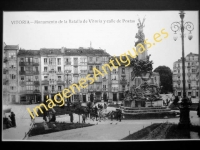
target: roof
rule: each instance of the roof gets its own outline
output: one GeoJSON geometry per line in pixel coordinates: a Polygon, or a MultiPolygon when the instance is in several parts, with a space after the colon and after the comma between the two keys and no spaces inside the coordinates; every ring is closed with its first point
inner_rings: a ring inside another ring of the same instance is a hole
{"type": "Polygon", "coordinates": [[[199,55],[191,52],[187,55],[186,54],[186,58],[188,56],[197,56],[199,55]]]}
{"type": "Polygon", "coordinates": [[[18,50],[19,49],[19,45],[5,45],[4,50],[18,50]]]}
{"type": "MultiPolygon", "coordinates": [[[[120,56],[114,56],[116,57],[112,56],[109,58],[115,61],[113,62],[115,66],[118,66],[118,64],[116,60],[114,59],[117,58],[117,59],[121,65],[122,66],[128,65],[126,64],[129,62],[123,63],[120,61],[120,56]]],[[[128,56],[130,61],[134,59],[134,57],[133,59],[130,55],[126,55],[128,56]]],[[[122,60],[126,61],[128,59],[124,56],[123,55],[122,60]],[[123,57],[124,57],[124,58],[123,59],[123,57]]]]}
{"type": "Polygon", "coordinates": [[[61,49],[49,48],[41,48],[40,50],[40,54],[43,55],[63,55],[63,53],[61,53],[61,49]]]}
{"type": "Polygon", "coordinates": [[[102,56],[110,56],[110,54],[108,54],[105,50],[99,49],[92,49],[88,48],[88,49],[83,48],[75,49],[70,49],[66,48],[64,49],[65,55],[74,56],[95,56],[93,55],[102,56]]]}
{"type": "Polygon", "coordinates": [[[40,56],[40,50],[19,50],[18,55],[19,56],[40,56]]]}

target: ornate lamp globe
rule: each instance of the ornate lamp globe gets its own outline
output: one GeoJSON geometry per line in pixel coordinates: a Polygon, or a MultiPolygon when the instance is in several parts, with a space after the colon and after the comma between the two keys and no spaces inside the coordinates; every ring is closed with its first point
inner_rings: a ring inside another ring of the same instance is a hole
{"type": "Polygon", "coordinates": [[[188,39],[191,40],[193,37],[192,33],[190,32],[188,35],[188,39]]]}
{"type": "Polygon", "coordinates": [[[173,38],[175,42],[178,38],[178,37],[177,33],[175,33],[173,38]]]}

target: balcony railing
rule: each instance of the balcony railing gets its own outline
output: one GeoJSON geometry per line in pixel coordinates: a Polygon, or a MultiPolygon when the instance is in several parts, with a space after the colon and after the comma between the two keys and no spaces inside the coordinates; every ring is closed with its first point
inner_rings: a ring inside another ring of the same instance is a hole
{"type": "Polygon", "coordinates": [[[34,62],[33,65],[34,66],[39,66],[39,63],[34,62]]]}
{"type": "Polygon", "coordinates": [[[112,92],[118,92],[118,88],[114,88],[116,87],[112,88],[112,92]]]}
{"type": "Polygon", "coordinates": [[[49,73],[56,73],[56,71],[54,70],[50,70],[49,73]]]}
{"type": "Polygon", "coordinates": [[[39,71],[33,71],[34,76],[35,75],[39,75],[39,71]]]}
{"type": "Polygon", "coordinates": [[[65,62],[65,65],[71,65],[71,62],[65,62]]]}
{"type": "Polygon", "coordinates": [[[94,62],[95,61],[89,61],[87,62],[89,66],[90,65],[92,64],[93,66],[94,62]]]}
{"type": "Polygon", "coordinates": [[[43,71],[42,74],[44,75],[48,75],[50,73],[46,71],[43,71]]]}
{"type": "Polygon", "coordinates": [[[89,73],[93,74],[93,70],[88,70],[88,74],[89,73]]]}
{"type": "Polygon", "coordinates": [[[124,84],[123,85],[127,84],[127,80],[120,80],[120,84],[124,84]]]}
{"type": "Polygon", "coordinates": [[[7,68],[4,68],[3,71],[4,74],[6,74],[8,70],[7,68]]]}
{"type": "Polygon", "coordinates": [[[25,62],[19,62],[19,66],[25,66],[26,65],[25,62]]]}
{"type": "Polygon", "coordinates": [[[78,66],[78,62],[74,62],[74,65],[77,66],[78,66]]]}
{"type": "Polygon", "coordinates": [[[19,82],[20,86],[25,86],[26,85],[26,81],[21,81],[19,82]]]}
{"type": "Polygon", "coordinates": [[[187,73],[188,76],[191,76],[191,73],[187,73]]]}
{"type": "Polygon", "coordinates": [[[25,62],[25,65],[33,65],[33,62],[25,62]]]}
{"type": "Polygon", "coordinates": [[[103,81],[107,81],[107,78],[102,78],[103,81]]]}
{"type": "Polygon", "coordinates": [[[87,73],[87,70],[80,70],[81,73],[87,73]]]}
{"type": "Polygon", "coordinates": [[[118,83],[118,80],[111,80],[111,83],[118,83]]]}
{"type": "Polygon", "coordinates": [[[62,71],[58,71],[57,73],[58,75],[62,75],[64,73],[62,71]]]}
{"type": "Polygon", "coordinates": [[[118,74],[118,71],[112,71],[111,74],[118,74]]]}
{"type": "Polygon", "coordinates": [[[67,74],[71,73],[73,71],[69,70],[65,70],[64,73],[67,74]]]}
{"type": "Polygon", "coordinates": [[[64,85],[66,83],[64,81],[60,80],[58,80],[57,83],[57,85],[64,85]]]}
{"type": "Polygon", "coordinates": [[[48,94],[51,93],[50,90],[44,90],[44,92],[43,90],[44,94],[48,94]]]}
{"type": "Polygon", "coordinates": [[[19,71],[19,75],[25,75],[27,73],[24,71],[19,71]]]}
{"type": "Polygon", "coordinates": [[[108,88],[102,88],[102,91],[108,91],[108,88]]]}
{"type": "Polygon", "coordinates": [[[78,71],[76,71],[72,74],[79,74],[78,71]]]}
{"type": "Polygon", "coordinates": [[[39,95],[40,91],[41,90],[34,90],[33,93],[38,93],[39,95]]]}
{"type": "Polygon", "coordinates": [[[49,81],[47,80],[43,80],[42,83],[42,85],[49,85],[49,81]]]}
{"type": "Polygon", "coordinates": [[[6,56],[4,59],[4,63],[6,63],[8,60],[6,56]]]}
{"type": "Polygon", "coordinates": [[[40,85],[40,82],[38,81],[34,81],[34,85],[40,85]]]}

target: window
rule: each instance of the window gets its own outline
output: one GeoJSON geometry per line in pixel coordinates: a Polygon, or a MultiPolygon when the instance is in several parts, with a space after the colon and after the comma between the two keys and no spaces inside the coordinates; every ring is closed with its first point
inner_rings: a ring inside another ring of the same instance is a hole
{"type": "Polygon", "coordinates": [[[38,81],[38,76],[35,76],[35,80],[38,81]]]}
{"type": "Polygon", "coordinates": [[[47,58],[44,58],[44,64],[47,65],[47,58]]]}
{"type": "Polygon", "coordinates": [[[10,89],[13,90],[14,90],[14,86],[11,86],[10,89]]]}
{"type": "Polygon", "coordinates": [[[47,80],[48,78],[48,76],[44,76],[44,80],[47,80]]]}
{"type": "Polygon", "coordinates": [[[24,67],[21,67],[21,72],[24,72],[24,67]]]}
{"type": "Polygon", "coordinates": [[[58,80],[61,80],[61,76],[58,76],[58,80]]]}
{"type": "Polygon", "coordinates": [[[49,60],[49,64],[54,65],[56,65],[56,58],[50,58],[49,60]]]}
{"type": "Polygon", "coordinates": [[[16,58],[16,53],[14,52],[10,52],[9,54],[8,52],[8,56],[11,60],[12,59],[16,58]]]}
{"type": "Polygon", "coordinates": [[[47,91],[48,91],[48,86],[44,86],[44,90],[47,91]]]}
{"type": "Polygon", "coordinates": [[[191,85],[189,83],[188,85],[189,89],[191,89],[191,85]]]}
{"type": "Polygon", "coordinates": [[[24,62],[24,58],[20,58],[20,62],[24,62]]]}
{"type": "Polygon", "coordinates": [[[26,90],[29,91],[33,91],[33,86],[26,86],[26,90]]]}
{"type": "Polygon", "coordinates": [[[74,76],[74,83],[78,83],[78,76],[74,76]]]}
{"type": "Polygon", "coordinates": [[[99,66],[95,66],[97,67],[95,68],[99,70],[99,66]]]}
{"type": "Polygon", "coordinates": [[[14,74],[10,74],[10,79],[16,79],[16,75],[14,74]]]}
{"type": "Polygon", "coordinates": [[[91,56],[90,58],[89,56],[89,61],[92,62],[93,61],[91,56]]]}
{"type": "Polygon", "coordinates": [[[61,65],[61,58],[57,58],[57,64],[60,65],[61,65]]]}
{"type": "Polygon", "coordinates": [[[78,67],[74,67],[74,73],[78,73],[78,67]]]}
{"type": "Polygon", "coordinates": [[[122,74],[125,74],[125,68],[122,68],[122,74]]]}
{"type": "Polygon", "coordinates": [[[89,70],[92,71],[93,69],[93,67],[91,66],[89,66],[89,70]]]}
{"type": "Polygon", "coordinates": [[[180,70],[178,70],[178,73],[180,73],[180,70]]]}
{"type": "Polygon", "coordinates": [[[25,80],[24,76],[21,76],[21,81],[24,81],[25,80]]]}
{"type": "Polygon", "coordinates": [[[58,91],[61,91],[61,86],[58,86],[58,91]]]}
{"type": "Polygon", "coordinates": [[[34,58],[34,63],[39,63],[38,58],[34,58]]]}
{"type": "Polygon", "coordinates": [[[106,89],[106,85],[103,85],[103,89],[106,89]]]}
{"type": "Polygon", "coordinates": [[[198,97],[198,92],[196,92],[196,96],[198,97]]]}
{"type": "Polygon", "coordinates": [[[188,61],[188,66],[190,66],[190,63],[188,61]]]}
{"type": "Polygon", "coordinates": [[[61,72],[61,67],[58,67],[58,72],[61,72]]]}
{"type": "Polygon", "coordinates": [[[54,89],[54,85],[52,85],[52,91],[54,91],[55,87],[54,89]]]}
{"type": "Polygon", "coordinates": [[[47,67],[44,67],[44,72],[47,72],[47,67]]]}
{"type": "Polygon", "coordinates": [[[196,69],[192,69],[192,73],[196,73],[196,69]]]}
{"type": "Polygon", "coordinates": [[[78,58],[74,58],[74,65],[78,65],[78,58]]]}

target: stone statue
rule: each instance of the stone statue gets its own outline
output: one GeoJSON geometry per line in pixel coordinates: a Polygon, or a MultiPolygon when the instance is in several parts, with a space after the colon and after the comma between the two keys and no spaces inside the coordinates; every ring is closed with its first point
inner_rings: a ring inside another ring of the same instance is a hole
{"type": "Polygon", "coordinates": [[[135,42],[135,46],[137,46],[138,43],[143,43],[145,39],[145,36],[143,32],[143,28],[145,27],[144,24],[145,18],[143,18],[143,22],[141,23],[140,19],[138,19],[139,23],[137,23],[138,29],[138,34],[137,32],[135,38],[139,39],[138,40],[138,41],[135,42]]]}

